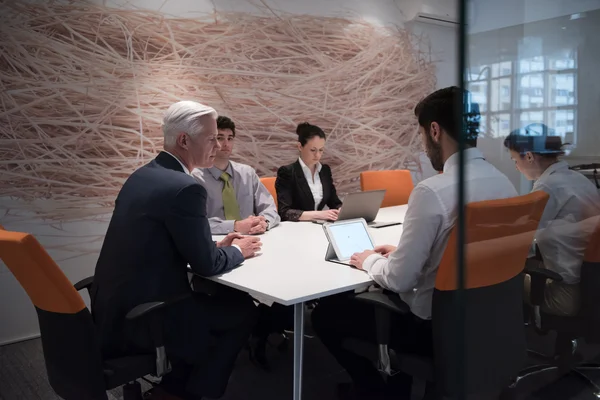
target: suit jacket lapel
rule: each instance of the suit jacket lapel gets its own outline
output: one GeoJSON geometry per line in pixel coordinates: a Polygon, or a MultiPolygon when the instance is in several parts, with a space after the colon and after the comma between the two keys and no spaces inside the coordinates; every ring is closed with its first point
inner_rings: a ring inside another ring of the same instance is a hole
{"type": "Polygon", "coordinates": [[[294,171],[298,185],[305,198],[307,207],[308,205],[312,209],[314,209],[314,199],[311,191],[299,161],[294,162],[294,171]]]}
{"type": "Polygon", "coordinates": [[[325,169],[326,168],[322,167],[320,172],[319,173],[323,191],[323,197],[321,202],[318,207],[318,210],[322,210],[327,202],[328,198],[329,200],[331,186],[330,183],[329,179],[329,175],[325,173],[325,169]]]}

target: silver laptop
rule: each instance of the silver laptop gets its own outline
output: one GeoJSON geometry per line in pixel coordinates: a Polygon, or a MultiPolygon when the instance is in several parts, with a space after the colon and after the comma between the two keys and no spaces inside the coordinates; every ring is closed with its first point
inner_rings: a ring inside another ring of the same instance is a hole
{"type": "MultiPolygon", "coordinates": [[[[378,213],[386,191],[383,189],[379,190],[365,191],[350,193],[345,196],[342,207],[337,220],[338,221],[353,219],[362,218],[366,221],[369,227],[378,228],[388,226],[397,225],[401,222],[377,222],[375,219],[378,213]]],[[[320,220],[316,220],[315,223],[322,224],[330,221],[320,220]]]]}

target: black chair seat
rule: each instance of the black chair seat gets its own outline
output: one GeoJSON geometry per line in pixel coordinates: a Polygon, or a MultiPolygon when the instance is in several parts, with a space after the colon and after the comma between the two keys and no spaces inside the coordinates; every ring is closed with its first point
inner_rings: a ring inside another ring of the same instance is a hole
{"type": "Polygon", "coordinates": [[[153,353],[146,355],[140,355],[123,357],[106,360],[104,361],[103,366],[104,373],[107,390],[108,390],[118,387],[135,380],[140,377],[155,373],[156,369],[156,357],[153,353]]]}

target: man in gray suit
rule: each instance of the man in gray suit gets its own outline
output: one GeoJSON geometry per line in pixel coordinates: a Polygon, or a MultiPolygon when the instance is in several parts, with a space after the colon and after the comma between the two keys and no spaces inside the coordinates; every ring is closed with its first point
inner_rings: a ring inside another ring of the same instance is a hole
{"type": "Polygon", "coordinates": [[[174,399],[197,400],[203,397],[218,398],[223,394],[237,355],[246,342],[256,322],[257,313],[252,299],[245,293],[219,286],[216,291],[192,293],[188,279],[188,265],[196,275],[208,277],[224,273],[237,267],[247,258],[260,251],[261,244],[257,237],[244,237],[236,233],[229,234],[221,242],[213,242],[206,213],[206,190],[189,174],[195,167],[210,167],[219,148],[217,139],[216,114],[214,109],[192,101],[174,103],[166,112],[163,123],[164,149],[156,158],[133,173],[124,184],[116,200],[115,207],[97,263],[91,295],[93,314],[104,356],[121,356],[154,350],[147,328],[142,320],[134,325],[126,322],[125,314],[139,304],[156,301],[165,301],[189,294],[188,298],[165,308],[164,329],[165,350],[172,365],[172,372],[164,376],[161,383],[151,395],[151,399],[174,399]]]}
{"type": "Polygon", "coordinates": [[[226,234],[232,232],[238,232],[244,234],[261,234],[279,224],[280,218],[272,196],[260,180],[254,169],[248,165],[230,161],[236,134],[236,128],[234,123],[229,117],[219,116],[217,120],[218,133],[217,137],[220,147],[212,167],[193,170],[192,175],[204,186],[208,193],[207,210],[212,234],[226,234]]]}

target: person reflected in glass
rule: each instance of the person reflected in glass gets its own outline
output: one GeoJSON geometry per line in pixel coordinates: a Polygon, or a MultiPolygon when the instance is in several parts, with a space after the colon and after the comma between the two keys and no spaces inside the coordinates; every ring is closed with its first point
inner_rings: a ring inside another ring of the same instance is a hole
{"type": "Polygon", "coordinates": [[[324,152],[326,141],[326,135],[320,127],[305,122],[297,126],[299,158],[296,162],[279,168],[275,184],[278,202],[278,211],[282,221],[306,221],[321,220],[336,221],[342,204],[338,196],[333,182],[331,170],[329,166],[320,162],[322,156],[324,152]]]}
{"type": "MultiPolygon", "coordinates": [[[[593,228],[593,224],[581,223],[589,218],[600,215],[600,194],[592,182],[582,174],[569,168],[567,162],[560,160],[560,156],[564,155],[562,139],[544,124],[530,124],[524,128],[513,131],[505,138],[504,145],[509,151],[516,167],[526,179],[534,181],[532,191],[544,191],[550,196],[534,239],[540,255],[528,259],[528,265],[547,268],[559,274],[563,279],[562,283],[550,280],[546,284],[542,311],[552,314],[563,316],[577,315],[580,305],[579,281],[584,253],[591,233],[587,226],[593,228]]],[[[531,277],[525,276],[525,298],[529,300],[531,277]]]]}

